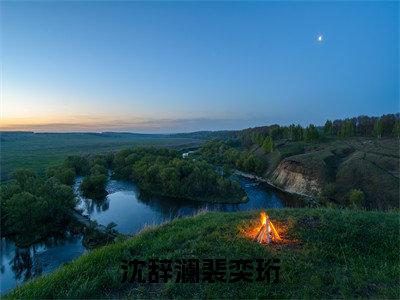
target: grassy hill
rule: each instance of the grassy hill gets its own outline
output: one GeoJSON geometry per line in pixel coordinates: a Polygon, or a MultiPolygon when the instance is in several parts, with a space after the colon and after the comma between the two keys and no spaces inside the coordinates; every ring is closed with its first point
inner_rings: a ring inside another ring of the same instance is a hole
{"type": "MultiPolygon", "coordinates": [[[[331,188],[328,197],[338,205],[347,205],[348,195],[351,189],[360,189],[365,195],[364,207],[382,210],[399,206],[399,183],[400,167],[399,140],[394,138],[374,139],[357,137],[344,139],[336,138],[312,142],[301,142],[279,141],[272,152],[267,154],[259,147],[254,144],[251,150],[265,161],[267,166],[263,176],[271,178],[279,176],[279,171],[286,172],[286,176],[301,174],[307,180],[315,180],[319,191],[323,191],[329,184],[331,188]]],[[[300,189],[300,193],[318,196],[317,189],[310,191],[300,189]]],[[[290,188],[283,183],[277,185],[283,189],[290,188]]]]}
{"type": "Polygon", "coordinates": [[[50,165],[54,165],[62,162],[66,156],[76,154],[78,155],[92,153],[99,153],[118,150],[134,146],[163,146],[179,148],[183,148],[197,146],[202,141],[189,137],[177,137],[165,135],[159,135],[123,133],[45,133],[21,132],[0,132],[1,145],[1,179],[7,179],[10,172],[17,168],[23,168],[30,169],[34,171],[41,172],[50,165]]]}
{"type": "Polygon", "coordinates": [[[259,212],[223,213],[203,213],[195,217],[176,220],[156,228],[151,228],[128,240],[119,242],[93,251],[62,267],[50,275],[41,277],[14,290],[6,296],[16,298],[117,298],[121,297],[152,298],[250,298],[347,298],[351,297],[392,298],[400,298],[400,258],[399,213],[390,212],[371,212],[352,210],[315,209],[284,209],[267,211],[286,242],[282,244],[261,245],[245,237],[244,233],[258,224],[259,212]],[[134,259],[134,258],[146,260],[150,258],[171,259],[194,258],[198,259],[217,258],[235,259],[274,258],[281,258],[280,283],[251,282],[223,283],[206,283],[188,284],[169,282],[165,284],[121,284],[121,259],[134,259]]]}

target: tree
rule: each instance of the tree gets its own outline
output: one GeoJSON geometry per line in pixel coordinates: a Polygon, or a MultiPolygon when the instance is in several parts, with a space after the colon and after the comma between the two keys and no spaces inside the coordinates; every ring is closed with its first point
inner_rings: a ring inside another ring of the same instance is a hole
{"type": "Polygon", "coordinates": [[[5,223],[5,227],[8,232],[8,235],[16,237],[19,244],[24,244],[37,239],[43,232],[43,228],[45,220],[47,204],[43,197],[37,197],[28,192],[22,192],[18,194],[14,194],[10,200],[7,203],[6,207],[7,219],[5,223]]]}
{"type": "Polygon", "coordinates": [[[324,129],[324,134],[327,136],[332,136],[333,132],[333,125],[332,121],[328,120],[325,122],[324,129]]]}
{"type": "Polygon", "coordinates": [[[22,190],[28,190],[30,191],[35,188],[35,186],[37,181],[37,177],[35,173],[33,171],[24,169],[19,169],[14,172],[13,172],[11,177],[15,180],[22,190]]]}
{"type": "Polygon", "coordinates": [[[373,135],[372,134],[374,123],[376,118],[372,117],[364,116],[359,116],[355,119],[357,119],[356,124],[356,131],[357,135],[361,136],[365,136],[365,137],[373,135]]]}
{"type": "MultiPolygon", "coordinates": [[[[136,148],[132,152],[123,154],[117,153],[114,158],[119,161],[114,161],[112,165],[120,169],[125,166],[132,171],[128,179],[133,179],[146,195],[158,195],[176,198],[183,198],[204,201],[217,201],[215,200],[233,201],[242,200],[244,192],[238,185],[232,184],[230,179],[223,176],[216,172],[211,164],[201,159],[192,160],[182,158],[179,152],[164,151],[163,149],[142,151],[136,148]],[[136,154],[135,161],[124,159],[123,156],[130,157],[133,153],[136,154]]],[[[229,159],[234,159],[228,164],[232,165],[238,161],[247,167],[254,169],[259,169],[259,159],[256,157],[246,152],[243,157],[236,150],[229,147],[225,142],[217,141],[211,141],[203,146],[201,150],[202,157],[212,160],[216,163],[223,166],[227,163],[229,159]]]]}
{"type": "Polygon", "coordinates": [[[340,133],[343,121],[341,120],[334,120],[332,124],[333,134],[335,136],[341,135],[340,134],[340,133]]]}
{"type": "Polygon", "coordinates": [[[68,156],[64,162],[64,167],[73,169],[76,174],[79,175],[86,175],[89,171],[89,160],[85,157],[75,155],[71,156],[68,156]]]}
{"type": "Polygon", "coordinates": [[[396,121],[393,128],[392,135],[395,137],[400,138],[400,120],[396,120],[396,121]]]}
{"type": "Polygon", "coordinates": [[[378,118],[375,122],[373,132],[373,136],[379,139],[382,137],[383,130],[383,126],[382,122],[380,118],[378,118]]]}
{"type": "Polygon", "coordinates": [[[231,169],[230,169],[228,165],[224,164],[226,165],[223,165],[222,173],[225,178],[228,178],[233,174],[231,169]]]}
{"type": "Polygon", "coordinates": [[[315,125],[311,124],[305,129],[305,140],[310,141],[315,140],[319,138],[319,134],[317,129],[315,125]]]}
{"type": "Polygon", "coordinates": [[[90,172],[90,174],[102,174],[106,175],[107,174],[107,170],[104,166],[99,164],[95,164],[95,165],[91,167],[90,172]]]}
{"type": "Polygon", "coordinates": [[[274,143],[272,138],[271,136],[267,136],[269,137],[265,138],[262,144],[262,149],[267,153],[268,153],[272,152],[274,147],[274,143]]]}
{"type": "Polygon", "coordinates": [[[47,179],[38,177],[31,172],[17,171],[14,180],[1,186],[1,224],[2,226],[1,235],[8,237],[20,246],[26,246],[56,232],[65,230],[70,216],[68,212],[74,208],[76,203],[72,188],[59,182],[54,176],[47,179]]]}
{"type": "Polygon", "coordinates": [[[382,136],[387,136],[385,137],[391,136],[394,127],[396,122],[396,116],[393,114],[385,114],[387,115],[382,115],[380,119],[382,124],[382,136]]]}
{"type": "Polygon", "coordinates": [[[303,128],[299,125],[291,124],[289,127],[289,139],[292,141],[299,141],[303,139],[303,128]]]}
{"type": "Polygon", "coordinates": [[[97,199],[102,199],[106,194],[105,187],[107,179],[107,175],[95,173],[84,177],[84,178],[81,184],[80,188],[84,196],[87,197],[97,199]]]}
{"type": "Polygon", "coordinates": [[[57,179],[60,183],[70,186],[74,184],[75,179],[76,175],[73,169],[71,168],[67,168],[63,166],[53,166],[55,167],[51,167],[47,168],[46,172],[46,176],[50,178],[51,177],[53,177],[57,179]]]}
{"type": "Polygon", "coordinates": [[[356,135],[356,130],[355,121],[354,121],[350,119],[346,119],[342,122],[340,130],[339,135],[344,138],[347,137],[352,137],[356,135]]]}

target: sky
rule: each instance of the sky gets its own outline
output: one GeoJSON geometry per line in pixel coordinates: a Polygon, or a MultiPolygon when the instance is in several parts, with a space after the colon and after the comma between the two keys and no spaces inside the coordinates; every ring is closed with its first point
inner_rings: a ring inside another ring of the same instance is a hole
{"type": "Polygon", "coordinates": [[[236,129],[271,124],[323,124],[325,120],[363,115],[377,115],[399,112],[399,2],[174,2],[46,1],[1,1],[1,130],[61,131],[120,131],[165,133],[204,130],[236,129]]]}

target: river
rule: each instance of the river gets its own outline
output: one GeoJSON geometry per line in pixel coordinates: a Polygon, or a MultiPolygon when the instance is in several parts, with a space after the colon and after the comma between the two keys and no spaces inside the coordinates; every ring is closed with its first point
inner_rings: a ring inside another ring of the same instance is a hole
{"type": "MultiPolygon", "coordinates": [[[[78,178],[74,187],[78,198],[78,208],[86,215],[100,224],[107,225],[112,222],[118,225],[114,228],[121,233],[133,235],[146,226],[156,225],[179,217],[192,215],[201,210],[234,211],[240,211],[256,209],[281,208],[297,200],[293,197],[280,192],[262,183],[258,183],[243,177],[237,177],[248,196],[249,202],[240,204],[213,204],[162,198],[145,199],[140,196],[140,192],[136,185],[130,182],[113,180],[109,180],[106,187],[108,194],[103,201],[97,201],[83,197],[78,190],[82,178],[78,178]]],[[[44,242],[33,245],[29,248],[18,248],[10,240],[2,239],[1,244],[1,276],[0,281],[1,295],[23,282],[41,274],[46,274],[52,272],[58,267],[78,257],[87,251],[82,244],[82,236],[71,234],[67,232],[64,236],[50,239],[44,242]]]]}

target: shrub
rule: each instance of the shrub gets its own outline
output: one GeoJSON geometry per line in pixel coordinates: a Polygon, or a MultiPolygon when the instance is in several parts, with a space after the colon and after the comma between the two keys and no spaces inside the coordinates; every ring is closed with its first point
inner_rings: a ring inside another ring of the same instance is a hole
{"type": "Polygon", "coordinates": [[[360,208],[364,207],[365,201],[365,196],[363,191],[358,189],[352,189],[349,194],[349,205],[355,208],[360,208]]]}
{"type": "Polygon", "coordinates": [[[322,189],[320,193],[318,198],[319,198],[320,203],[324,205],[325,206],[327,206],[335,199],[336,191],[335,185],[332,183],[327,183],[322,189]]]}

